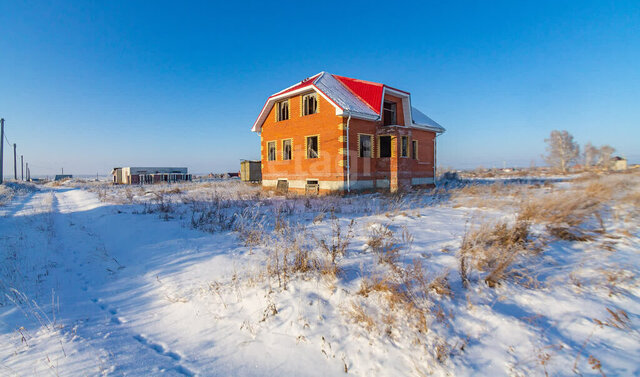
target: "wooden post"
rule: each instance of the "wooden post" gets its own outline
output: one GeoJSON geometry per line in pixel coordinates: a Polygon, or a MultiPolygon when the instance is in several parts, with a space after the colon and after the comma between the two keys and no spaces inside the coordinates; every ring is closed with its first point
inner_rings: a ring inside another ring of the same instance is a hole
{"type": "Polygon", "coordinates": [[[0,119],[0,184],[4,183],[3,182],[3,156],[4,136],[4,118],[0,119]]]}
{"type": "Polygon", "coordinates": [[[16,143],[13,144],[14,158],[14,178],[17,182],[17,166],[16,149],[16,143]]]}

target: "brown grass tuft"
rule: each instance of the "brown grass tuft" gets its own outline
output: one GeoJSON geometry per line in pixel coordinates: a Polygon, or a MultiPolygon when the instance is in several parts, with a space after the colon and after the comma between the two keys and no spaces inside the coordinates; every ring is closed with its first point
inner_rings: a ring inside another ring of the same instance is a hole
{"type": "Polygon", "coordinates": [[[484,282],[493,288],[508,277],[515,277],[519,279],[529,274],[521,270],[524,267],[516,267],[517,262],[522,258],[529,255],[537,254],[540,250],[534,246],[529,233],[529,221],[518,221],[512,225],[505,223],[484,223],[473,229],[468,229],[463,238],[459,254],[460,266],[460,274],[464,285],[468,287],[472,268],[484,274],[484,282]]]}

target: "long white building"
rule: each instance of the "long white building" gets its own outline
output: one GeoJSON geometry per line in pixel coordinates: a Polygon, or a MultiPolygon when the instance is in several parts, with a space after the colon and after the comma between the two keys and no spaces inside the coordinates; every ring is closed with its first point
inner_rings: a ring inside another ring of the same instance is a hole
{"type": "Polygon", "coordinates": [[[112,170],[113,182],[115,184],[149,184],[165,182],[191,181],[192,177],[188,172],[187,167],[117,167],[112,170]]]}

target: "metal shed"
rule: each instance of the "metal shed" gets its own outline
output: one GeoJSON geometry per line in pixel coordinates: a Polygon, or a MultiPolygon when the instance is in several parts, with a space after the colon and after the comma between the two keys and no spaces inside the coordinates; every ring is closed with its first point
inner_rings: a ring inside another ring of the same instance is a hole
{"type": "Polygon", "coordinates": [[[241,166],[240,173],[241,181],[250,182],[260,182],[262,178],[261,169],[261,160],[241,160],[241,166]]]}

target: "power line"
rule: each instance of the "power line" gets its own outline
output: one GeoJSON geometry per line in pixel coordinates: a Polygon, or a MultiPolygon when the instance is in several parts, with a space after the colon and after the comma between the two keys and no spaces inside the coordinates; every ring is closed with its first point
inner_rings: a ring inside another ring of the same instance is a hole
{"type": "MultiPolygon", "coordinates": [[[[13,149],[13,154],[14,162],[13,166],[14,170],[14,178],[16,181],[18,176],[17,173],[17,144],[10,141],[4,129],[5,119],[1,118],[1,123],[2,128],[0,138],[0,184],[3,183],[3,178],[4,171],[3,167],[4,161],[4,142],[6,141],[8,147],[13,149]]],[[[22,167],[23,156],[21,154],[21,165],[22,167]]],[[[30,175],[28,173],[28,178],[30,175]]],[[[24,180],[24,177],[21,178],[24,180]]]]}

